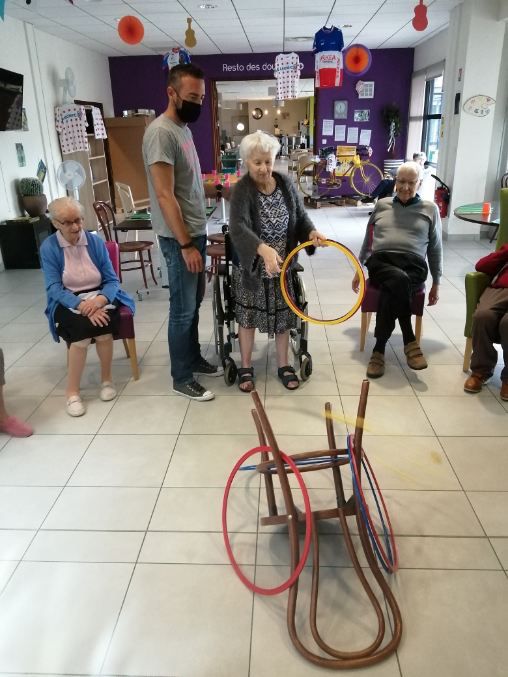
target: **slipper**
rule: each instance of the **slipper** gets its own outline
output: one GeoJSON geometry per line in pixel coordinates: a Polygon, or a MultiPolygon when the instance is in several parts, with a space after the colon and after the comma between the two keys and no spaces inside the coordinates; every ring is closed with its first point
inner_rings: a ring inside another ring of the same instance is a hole
{"type": "Polygon", "coordinates": [[[101,384],[100,399],[105,402],[110,401],[116,398],[117,392],[112,382],[106,381],[101,384]]]}
{"type": "Polygon", "coordinates": [[[33,433],[33,429],[27,424],[14,416],[8,416],[0,425],[0,432],[4,433],[13,437],[18,437],[18,438],[31,436],[33,433]]]}
{"type": "Polygon", "coordinates": [[[294,368],[288,365],[278,368],[277,374],[282,383],[286,389],[291,390],[296,390],[299,386],[299,380],[297,376],[294,368]],[[290,387],[289,383],[296,383],[297,385],[293,387],[290,387]]]}
{"type": "Polygon", "coordinates": [[[246,368],[238,368],[239,385],[239,389],[243,392],[247,393],[251,392],[255,389],[254,372],[253,366],[246,368]],[[240,386],[244,385],[245,383],[247,387],[243,388],[240,386]]]}
{"type": "Polygon", "coordinates": [[[70,397],[67,401],[66,406],[66,410],[68,414],[73,417],[78,417],[84,415],[86,410],[84,405],[80,396],[75,395],[70,397]]]}

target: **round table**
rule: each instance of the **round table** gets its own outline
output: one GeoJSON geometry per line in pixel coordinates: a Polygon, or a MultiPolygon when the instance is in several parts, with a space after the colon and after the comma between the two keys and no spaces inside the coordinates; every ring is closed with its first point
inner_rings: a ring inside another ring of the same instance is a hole
{"type": "Polygon", "coordinates": [[[496,235],[499,227],[500,207],[499,202],[491,202],[491,209],[490,213],[483,213],[482,211],[483,203],[473,203],[457,207],[454,211],[454,216],[461,220],[496,228],[489,241],[492,242],[496,235]]]}

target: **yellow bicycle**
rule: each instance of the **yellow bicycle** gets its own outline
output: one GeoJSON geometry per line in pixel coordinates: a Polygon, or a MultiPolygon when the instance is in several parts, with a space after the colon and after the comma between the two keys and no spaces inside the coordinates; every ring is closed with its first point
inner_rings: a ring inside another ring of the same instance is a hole
{"type": "Polygon", "coordinates": [[[324,157],[310,161],[300,169],[297,176],[299,189],[305,196],[313,198],[330,197],[338,194],[338,190],[341,186],[344,178],[348,179],[353,191],[362,196],[369,195],[383,178],[383,173],[374,163],[361,158],[353,147],[339,147],[337,151],[336,166],[330,156],[324,157]]]}

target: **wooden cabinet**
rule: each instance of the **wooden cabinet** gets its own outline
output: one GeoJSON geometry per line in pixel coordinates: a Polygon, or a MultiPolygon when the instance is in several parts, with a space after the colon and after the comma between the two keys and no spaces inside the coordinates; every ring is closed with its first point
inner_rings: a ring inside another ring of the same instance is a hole
{"type": "Polygon", "coordinates": [[[55,231],[50,220],[46,215],[38,217],[25,217],[9,220],[0,225],[0,249],[5,269],[27,269],[40,268],[39,250],[42,242],[55,231]]]}
{"type": "MultiPolygon", "coordinates": [[[[107,131],[113,186],[116,181],[130,186],[136,208],[146,207],[149,203],[148,188],[142,154],[142,146],[143,136],[146,128],[155,118],[151,116],[133,116],[131,117],[108,118],[104,120],[107,131]]],[[[115,188],[115,205],[117,210],[121,208],[121,204],[115,188]]]]}

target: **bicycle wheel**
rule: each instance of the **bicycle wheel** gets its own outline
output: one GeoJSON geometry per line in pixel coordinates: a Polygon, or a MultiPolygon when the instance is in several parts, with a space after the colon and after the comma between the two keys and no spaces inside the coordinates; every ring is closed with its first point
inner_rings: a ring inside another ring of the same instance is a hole
{"type": "Polygon", "coordinates": [[[297,175],[298,186],[301,191],[306,197],[310,197],[314,194],[316,163],[311,161],[300,168],[297,175]]]}
{"type": "Polygon", "coordinates": [[[311,162],[302,167],[298,175],[298,182],[300,189],[305,196],[317,199],[323,197],[333,195],[341,185],[341,179],[335,176],[330,177],[330,173],[326,171],[326,162],[311,162]]]}
{"type": "Polygon", "coordinates": [[[372,192],[383,178],[383,175],[380,169],[374,164],[369,161],[367,161],[354,168],[350,178],[352,188],[359,194],[364,196],[372,194],[372,192]]]}

